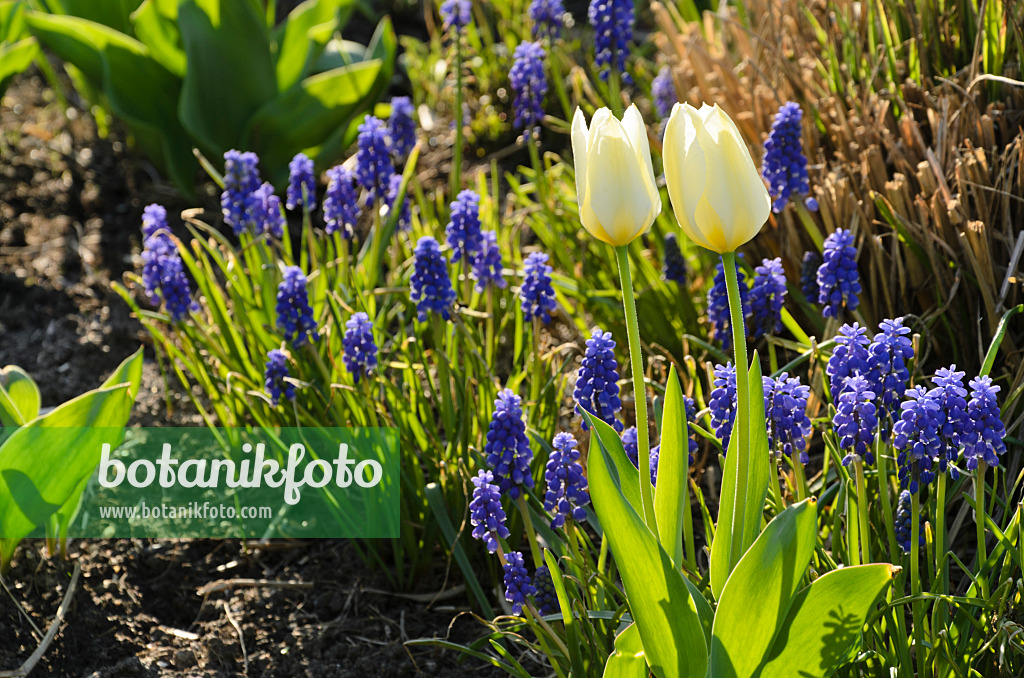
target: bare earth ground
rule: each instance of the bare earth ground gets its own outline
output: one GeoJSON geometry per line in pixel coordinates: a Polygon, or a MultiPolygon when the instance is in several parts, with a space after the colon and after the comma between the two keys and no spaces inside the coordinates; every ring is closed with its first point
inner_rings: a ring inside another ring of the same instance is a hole
{"type": "MultiPolygon", "coordinates": [[[[459,597],[433,606],[378,592],[388,588],[382,575],[365,566],[342,541],[294,542],[247,550],[238,541],[111,540],[73,543],[69,560],[43,559],[40,544],[24,544],[0,593],[0,671],[17,669],[39,645],[67,589],[75,562],[82,572],[64,623],[32,676],[147,677],[235,676],[295,677],[346,676],[488,676],[496,671],[450,652],[403,646],[405,639],[452,635],[452,640],[467,641],[484,631],[468,614],[449,626],[467,600],[459,597]],[[214,581],[249,579],[289,582],[289,586],[242,587],[201,595],[196,590],[214,581]]],[[[141,211],[148,202],[161,201],[171,214],[195,204],[182,203],[167,187],[155,182],[152,170],[129,152],[116,128],[108,138],[99,138],[92,118],[73,104],[65,111],[37,75],[16,80],[0,102],[0,365],[20,364],[40,382],[44,406],[52,406],[98,385],[115,366],[145,342],[145,336],[109,283],[131,268],[138,252],[141,211]]],[[[172,392],[170,413],[165,403],[165,387],[156,364],[148,359],[132,425],[199,425],[182,394],[172,392]]],[[[421,592],[433,593],[444,579],[444,561],[439,555],[432,576],[424,577],[421,592]]],[[[212,192],[199,201],[216,210],[212,192]]]]}

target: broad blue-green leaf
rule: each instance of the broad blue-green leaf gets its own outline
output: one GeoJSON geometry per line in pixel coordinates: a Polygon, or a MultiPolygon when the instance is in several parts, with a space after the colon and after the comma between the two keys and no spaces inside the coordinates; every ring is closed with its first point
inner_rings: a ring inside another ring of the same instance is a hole
{"type": "Polygon", "coordinates": [[[663,547],[671,556],[677,567],[681,567],[683,562],[683,511],[690,511],[690,504],[682,505],[688,496],[689,449],[685,401],[674,366],[670,370],[666,388],[662,418],[658,472],[658,482],[655,492],[655,512],[660,540],[663,547]]]}
{"type": "Polygon", "coordinates": [[[734,569],[720,598],[714,622],[710,659],[710,678],[750,678],[772,646],[775,638],[785,619],[813,552],[816,540],[816,502],[810,499],[791,506],[771,521],[734,569]]]}
{"type": "Polygon", "coordinates": [[[614,651],[609,656],[603,672],[603,678],[646,678],[649,674],[639,631],[635,623],[626,627],[616,638],[614,644],[614,651]]]}
{"type": "Polygon", "coordinates": [[[4,91],[12,78],[28,69],[39,54],[38,45],[34,38],[30,37],[17,42],[0,46],[0,94],[4,91]]]}
{"type": "Polygon", "coordinates": [[[609,425],[603,421],[585,414],[591,425],[592,434],[591,439],[590,454],[594,454],[598,443],[609,454],[615,469],[615,475],[619,489],[630,505],[637,512],[642,514],[642,507],[640,493],[638,471],[626,454],[619,434],[609,425]]]}
{"type": "Polygon", "coordinates": [[[285,21],[273,30],[272,39],[276,64],[277,87],[279,92],[285,92],[310,74],[312,66],[334,34],[344,26],[355,4],[354,0],[307,0],[291,11],[285,21]]]}
{"type": "MultiPolygon", "coordinates": [[[[612,461],[602,446],[592,446],[588,461],[588,477],[593,505],[609,542],[623,581],[632,616],[638,628],[648,664],[658,678],[704,678],[707,668],[707,650],[696,606],[682,575],[651,531],[623,495],[612,476],[612,461]]],[[[597,419],[585,414],[593,427],[597,424],[597,419]]]]}
{"type": "Polygon", "coordinates": [[[187,61],[177,24],[178,8],[178,0],[145,0],[132,16],[132,20],[136,36],[149,50],[154,59],[179,78],[184,78],[186,70],[187,61]]]}
{"type": "Polygon", "coordinates": [[[103,25],[119,32],[131,35],[132,30],[130,16],[139,6],[142,0],[60,0],[58,13],[62,13],[95,22],[103,25]]]}
{"type": "Polygon", "coordinates": [[[29,374],[20,367],[11,365],[0,370],[0,423],[4,426],[19,426],[37,417],[41,406],[41,395],[38,387],[29,374]]]}
{"type": "Polygon", "coordinates": [[[721,502],[710,559],[710,579],[713,593],[720,598],[729,576],[736,564],[757,537],[761,525],[764,504],[770,477],[767,434],[764,412],[762,378],[758,356],[755,351],[748,375],[749,422],[737,421],[733,430],[723,473],[721,502]],[[748,432],[749,448],[745,455],[740,455],[738,429],[744,425],[748,432]],[[740,457],[745,456],[746,463],[740,457]]]}
{"type": "MultiPolygon", "coordinates": [[[[202,151],[209,156],[219,156],[229,149],[244,147],[246,139],[244,133],[253,114],[277,95],[276,76],[269,45],[269,32],[262,14],[254,3],[242,0],[183,0],[178,8],[179,26],[188,64],[179,105],[179,116],[184,126],[198,142],[202,151]]],[[[294,110],[291,122],[301,124],[303,112],[294,110]]]]}
{"type": "Polygon", "coordinates": [[[756,676],[760,678],[789,678],[793,676],[829,677],[853,656],[858,645],[866,619],[879,596],[892,581],[899,569],[888,564],[873,564],[845,568],[828,573],[800,591],[795,598],[770,652],[756,676]]]}

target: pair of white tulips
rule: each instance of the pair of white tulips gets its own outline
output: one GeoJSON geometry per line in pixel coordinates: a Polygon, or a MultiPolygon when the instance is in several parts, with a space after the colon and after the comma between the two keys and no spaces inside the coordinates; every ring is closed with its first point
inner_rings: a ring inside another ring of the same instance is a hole
{"type": "MultiPolygon", "coordinates": [[[[704,105],[699,109],[680,103],[675,104],[665,130],[663,156],[666,181],[671,203],[682,230],[697,244],[718,253],[733,252],[756,235],[769,216],[771,199],[734,122],[717,106],[704,105]]],[[[663,208],[656,184],[645,125],[635,105],[631,105],[620,122],[606,107],[597,111],[588,130],[582,111],[577,109],[572,126],[572,141],[580,216],[583,226],[595,237],[613,246],[624,246],[649,229],[663,208]]]]}

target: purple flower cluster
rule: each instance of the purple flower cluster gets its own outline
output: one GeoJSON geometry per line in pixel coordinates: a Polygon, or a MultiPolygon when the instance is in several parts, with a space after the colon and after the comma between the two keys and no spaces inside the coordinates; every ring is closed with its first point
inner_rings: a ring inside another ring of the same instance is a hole
{"type": "Polygon", "coordinates": [[[781,313],[787,291],[785,274],[780,258],[763,260],[761,265],[755,268],[755,277],[748,294],[751,336],[756,339],[766,334],[776,334],[782,329],[782,318],[781,313]]]}
{"type": "Polygon", "coordinates": [[[273,186],[269,182],[265,182],[253,193],[250,209],[250,222],[256,234],[268,233],[275,238],[282,238],[285,221],[279,197],[275,194],[273,186]]]}
{"type": "Polygon", "coordinates": [[[862,458],[869,464],[874,464],[874,456],[870,446],[874,440],[877,423],[876,409],[874,403],[875,395],[865,377],[858,375],[847,380],[844,389],[838,397],[836,404],[836,412],[833,418],[834,430],[839,439],[839,447],[847,452],[842,462],[845,466],[862,458]]]}
{"type": "Polygon", "coordinates": [[[343,361],[347,369],[353,376],[354,382],[358,384],[361,377],[365,377],[372,373],[378,362],[377,354],[378,348],[374,341],[372,331],[372,324],[367,314],[363,312],[355,312],[346,323],[346,330],[342,338],[343,352],[343,361]]]}
{"type": "Polygon", "coordinates": [[[521,403],[521,398],[508,388],[499,393],[494,403],[495,409],[489,426],[484,449],[488,464],[494,472],[495,481],[501,492],[516,500],[524,490],[534,487],[534,481],[530,471],[533,454],[526,436],[521,403]]]}
{"type": "MultiPolygon", "coordinates": [[[[635,468],[639,469],[639,459],[638,436],[636,427],[630,427],[621,433],[621,440],[625,453],[635,468]]],[[[650,448],[649,459],[649,468],[652,486],[656,486],[658,468],[660,457],[660,446],[655,446],[650,448]]]]}
{"type": "Polygon", "coordinates": [[[520,291],[521,301],[521,308],[527,320],[539,318],[545,323],[549,322],[551,314],[556,308],[556,302],[551,277],[552,267],[547,264],[548,255],[540,252],[534,252],[527,256],[524,262],[524,280],[520,291]]]}
{"type": "Polygon", "coordinates": [[[289,373],[287,362],[287,356],[281,349],[272,349],[268,354],[268,359],[265,365],[265,390],[271,401],[272,405],[276,407],[279,403],[282,396],[289,400],[294,400],[296,394],[294,385],[287,380],[289,373]]]}
{"type": "Polygon", "coordinates": [[[536,590],[534,597],[535,602],[538,612],[543,616],[556,612],[559,608],[556,591],[554,587],[552,577],[549,569],[546,565],[542,565],[535,571],[534,583],[536,590]]]}
{"type": "Polygon", "coordinates": [[[352,239],[359,214],[358,198],[354,184],[354,177],[351,171],[342,165],[327,170],[328,184],[323,204],[323,212],[326,225],[325,232],[329,235],[338,232],[346,239],[352,239]]]}
{"type": "Polygon", "coordinates": [[[473,527],[472,534],[474,538],[483,540],[489,552],[494,553],[499,547],[498,539],[503,539],[508,537],[510,533],[506,525],[506,515],[501,504],[501,491],[494,483],[494,475],[491,471],[480,470],[477,476],[472,479],[474,487],[470,504],[470,520],[473,527]]]}
{"type": "Polygon", "coordinates": [[[503,290],[508,285],[502,274],[503,266],[501,253],[497,241],[497,237],[494,231],[481,232],[481,242],[479,254],[474,260],[471,275],[477,282],[475,287],[478,292],[483,292],[490,283],[503,290]]]}
{"type": "Polygon", "coordinates": [[[663,280],[674,282],[681,287],[685,288],[687,277],[687,264],[679,246],[677,238],[675,234],[670,232],[665,236],[664,243],[664,259],[662,273],[663,280]]]}
{"type": "Polygon", "coordinates": [[[847,381],[850,377],[861,375],[866,377],[869,373],[869,340],[867,336],[867,328],[861,327],[857,322],[852,325],[843,325],[835,339],[835,346],[827,364],[825,372],[829,379],[830,391],[834,400],[845,390],[847,381]]]}
{"type": "Polygon", "coordinates": [[[907,363],[914,358],[913,346],[909,336],[911,329],[903,325],[903,317],[889,320],[884,320],[880,323],[878,332],[868,348],[868,365],[871,381],[880,409],[880,415],[884,415],[883,425],[888,418],[895,419],[910,379],[910,372],[907,363]]]}
{"type": "Polygon", "coordinates": [[[999,466],[999,456],[1005,453],[1006,448],[1004,440],[1006,433],[996,395],[1000,388],[992,384],[991,378],[987,376],[979,376],[969,382],[971,399],[967,407],[967,412],[970,422],[970,429],[963,438],[965,465],[968,470],[974,470],[982,460],[990,466],[999,466]]]}
{"type": "Polygon", "coordinates": [[[732,363],[728,362],[725,366],[715,364],[714,371],[713,389],[710,394],[708,404],[710,411],[711,423],[716,435],[722,443],[723,453],[727,453],[737,409],[737,393],[736,370],[732,363]]]}
{"type": "MultiPolygon", "coordinates": [[[[707,294],[707,314],[713,330],[713,337],[721,342],[724,349],[728,351],[732,346],[731,323],[731,317],[728,298],[728,293],[723,262],[720,261],[716,266],[716,271],[712,285],[707,294]]],[[[749,290],[743,270],[737,264],[736,271],[741,307],[745,316],[749,307],[748,300],[749,290]]]]}
{"type": "Polygon", "coordinates": [[[390,153],[387,129],[383,121],[373,116],[367,116],[364,122],[358,126],[356,165],[356,180],[365,189],[367,202],[371,204],[378,199],[382,200],[386,199],[390,186],[390,181],[395,172],[390,153]]]}
{"type": "Polygon", "coordinates": [[[824,242],[823,261],[817,272],[817,281],[819,292],[817,302],[823,307],[823,316],[828,317],[838,317],[843,305],[852,312],[859,306],[858,294],[862,291],[856,262],[857,252],[853,235],[850,231],[840,228],[828,236],[824,242]]]}
{"type": "Polygon", "coordinates": [[[418,319],[422,322],[426,320],[428,312],[438,313],[446,320],[451,320],[451,307],[457,298],[449,277],[447,261],[441,253],[439,244],[432,236],[423,236],[417,243],[414,253],[414,270],[410,282],[411,287],[410,298],[417,306],[418,319]]]}
{"type": "Polygon", "coordinates": [[[797,452],[802,464],[808,464],[807,445],[807,438],[812,432],[812,423],[806,412],[810,388],[802,384],[798,377],[790,377],[784,371],[778,378],[762,377],[765,402],[765,413],[767,424],[769,449],[790,458],[797,452]]]}
{"type": "Polygon", "coordinates": [[[562,0],[532,0],[528,9],[528,13],[533,25],[533,38],[548,37],[558,37],[562,26],[565,9],[562,0]]]}
{"type": "Polygon", "coordinates": [[[563,527],[566,518],[570,517],[578,522],[586,518],[585,506],[590,503],[586,479],[583,474],[583,468],[579,461],[580,455],[577,441],[570,433],[557,433],[553,441],[553,449],[545,468],[546,491],[544,501],[544,509],[555,514],[551,522],[551,529],[563,527]]]}
{"type": "Polygon", "coordinates": [[[808,251],[803,255],[801,267],[800,287],[801,291],[807,300],[811,303],[817,303],[819,296],[819,288],[817,280],[817,272],[823,261],[821,255],[814,251],[808,251]]]}
{"type": "Polygon", "coordinates": [[[291,342],[294,347],[302,347],[309,338],[314,342],[319,340],[316,321],[308,299],[307,280],[301,269],[296,266],[289,266],[284,269],[283,279],[278,288],[276,309],[277,315],[277,327],[282,330],[286,341],[291,342]]]}
{"type": "Polygon", "coordinates": [[[314,162],[303,153],[298,153],[289,164],[289,181],[286,194],[286,207],[290,210],[301,208],[305,210],[313,210],[316,204],[316,180],[314,174],[314,162]]]}
{"type": "Polygon", "coordinates": [[[512,612],[516,615],[521,614],[523,605],[527,603],[527,598],[533,596],[536,592],[525,566],[522,554],[516,550],[506,554],[506,561],[503,568],[504,572],[503,580],[505,587],[505,596],[507,601],[512,604],[512,612]]]}
{"type": "Polygon", "coordinates": [[[443,26],[446,30],[450,29],[455,32],[459,32],[471,22],[471,0],[445,0],[440,5],[439,12],[442,19],[443,26]]]}
{"type": "MultiPolygon", "coordinates": [[[[801,129],[802,111],[799,105],[793,102],[788,102],[780,107],[773,122],[772,129],[765,145],[762,173],[769,186],[769,191],[774,199],[772,211],[781,212],[788,202],[791,196],[806,196],[809,192],[807,160],[802,147],[801,129]]],[[[812,198],[808,198],[807,207],[812,210],[817,210],[817,202],[812,198]]]]}
{"type": "Polygon", "coordinates": [[[655,111],[659,119],[663,119],[669,117],[674,106],[678,101],[678,97],[671,69],[668,65],[662,67],[657,75],[652,82],[652,88],[651,92],[655,111]]]}
{"type": "Polygon", "coordinates": [[[632,40],[635,20],[635,9],[633,0],[592,0],[588,9],[588,18],[595,31],[595,64],[599,70],[599,77],[606,82],[613,68],[619,74],[625,83],[630,81],[626,68],[626,58],[629,52],[629,42],[632,40]]]}
{"type": "Polygon", "coordinates": [[[453,264],[465,259],[468,266],[479,255],[482,244],[481,225],[479,211],[480,196],[474,191],[470,190],[462,190],[450,206],[450,220],[446,227],[446,238],[448,246],[452,248],[452,255],[451,260],[453,264]]]}
{"type": "Polygon", "coordinates": [[[261,184],[258,166],[258,158],[255,153],[229,150],[225,155],[224,189],[221,196],[222,212],[226,223],[231,226],[235,235],[240,235],[251,222],[254,199],[253,195],[261,184]]]}
{"type": "Polygon", "coordinates": [[[178,323],[185,319],[190,311],[199,311],[199,305],[193,298],[183,262],[175,244],[171,238],[166,219],[166,210],[156,204],[145,207],[143,219],[143,233],[148,235],[144,242],[144,249],[141,256],[143,264],[142,273],[143,286],[150,303],[156,306],[162,301],[173,323],[178,323]]]}
{"type": "Polygon", "coordinates": [[[546,53],[540,43],[524,41],[515,48],[513,65],[509,72],[509,82],[516,95],[512,105],[515,113],[514,123],[517,128],[530,131],[539,125],[544,116],[543,100],[548,90],[548,86],[544,64],[546,53]]]}
{"type": "Polygon", "coordinates": [[[415,109],[409,97],[401,96],[392,98],[387,130],[387,139],[389,148],[393,156],[399,160],[404,160],[415,146],[417,131],[415,119],[415,109]]]}
{"type": "MultiPolygon", "coordinates": [[[[910,554],[912,542],[912,496],[910,491],[902,490],[899,496],[895,520],[895,534],[897,542],[904,554],[910,554]]],[[[918,533],[918,545],[923,548],[926,544],[923,526],[924,516],[923,511],[919,517],[920,523],[918,533]]]]}
{"type": "MultiPolygon", "coordinates": [[[[621,410],[622,404],[619,395],[618,378],[618,364],[614,354],[615,343],[610,332],[602,332],[599,328],[595,328],[590,339],[586,341],[585,355],[578,373],[573,397],[576,402],[576,411],[582,415],[584,410],[601,420],[614,427],[616,431],[622,431],[623,425],[616,418],[616,414],[621,410]]],[[[584,418],[583,427],[586,431],[590,426],[584,418]]]]}

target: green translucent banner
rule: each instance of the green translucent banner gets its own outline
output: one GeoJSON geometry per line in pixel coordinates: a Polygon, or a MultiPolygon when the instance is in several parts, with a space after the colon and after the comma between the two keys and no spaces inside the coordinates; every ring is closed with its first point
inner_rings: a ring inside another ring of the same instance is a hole
{"type": "Polygon", "coordinates": [[[84,490],[67,533],[71,537],[97,538],[156,537],[189,538],[398,538],[400,513],[400,466],[398,429],[389,428],[314,428],[256,429],[158,427],[122,429],[37,429],[21,459],[0,459],[0,503],[11,512],[1,524],[31,524],[37,527],[31,536],[44,536],[60,512],[66,492],[57,481],[35,478],[31,471],[35,457],[57,458],[96,467],[84,490]]]}

